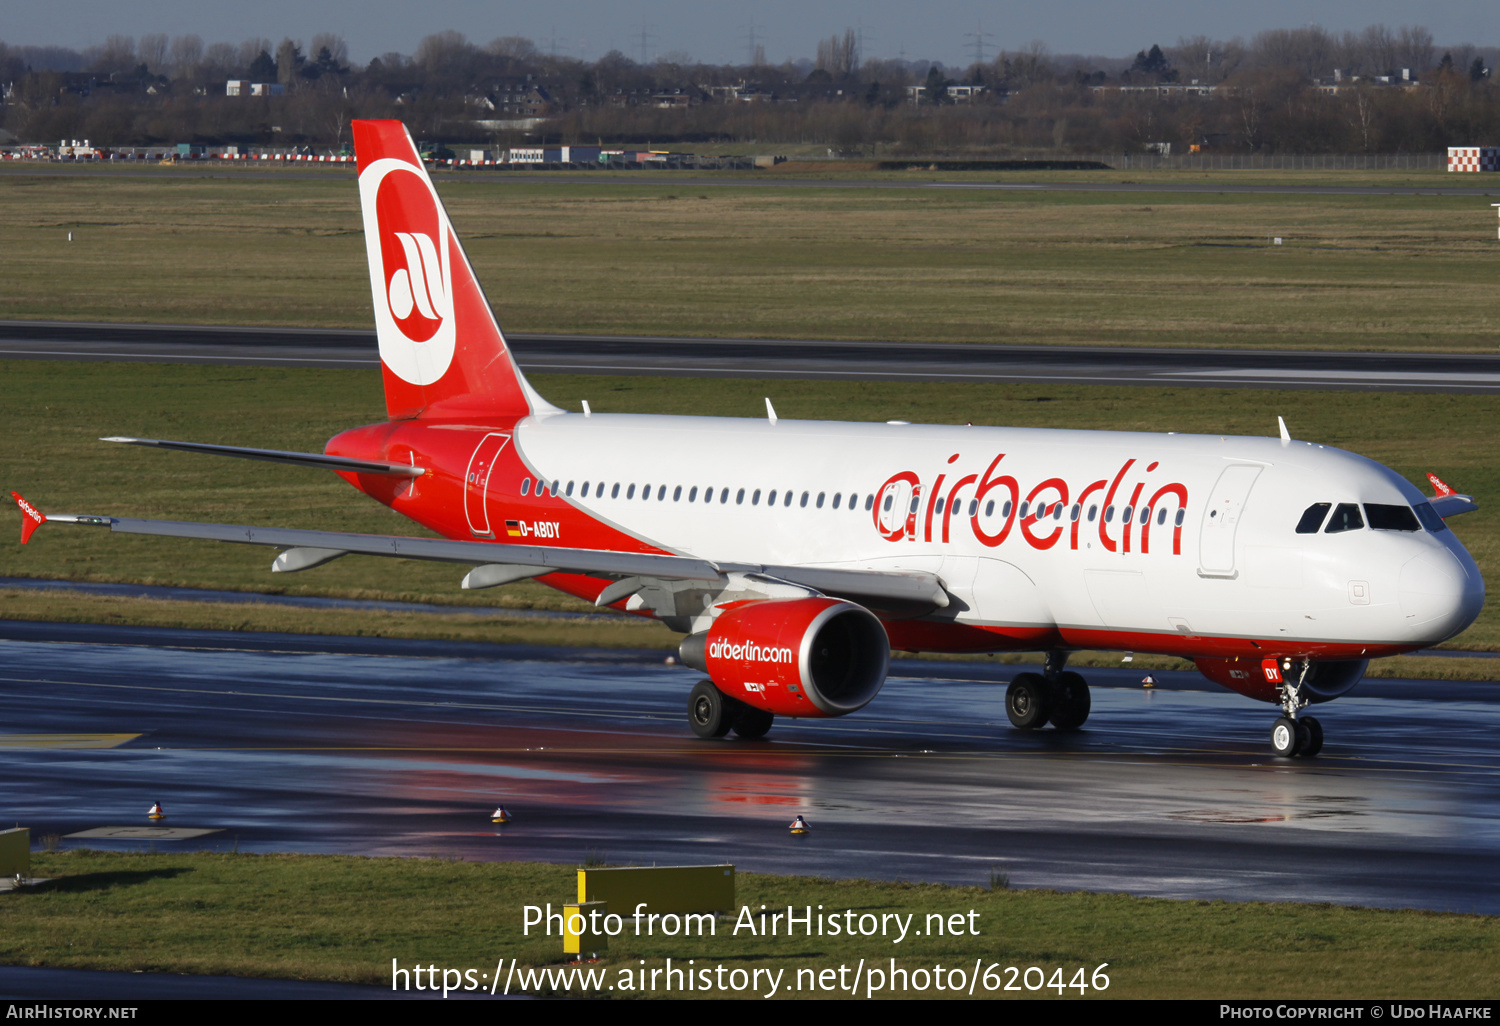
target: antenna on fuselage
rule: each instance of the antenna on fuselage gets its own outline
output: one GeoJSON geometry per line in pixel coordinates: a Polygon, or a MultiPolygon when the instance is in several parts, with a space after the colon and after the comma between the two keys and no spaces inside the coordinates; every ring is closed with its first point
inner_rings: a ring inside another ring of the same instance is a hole
{"type": "Polygon", "coordinates": [[[1292,440],[1283,418],[1279,414],[1277,418],[1281,442],[1284,446],[1292,440]]]}
{"type": "Polygon", "coordinates": [[[771,401],[768,396],[765,399],[768,421],[773,425],[777,423],[777,416],[771,401]]]}

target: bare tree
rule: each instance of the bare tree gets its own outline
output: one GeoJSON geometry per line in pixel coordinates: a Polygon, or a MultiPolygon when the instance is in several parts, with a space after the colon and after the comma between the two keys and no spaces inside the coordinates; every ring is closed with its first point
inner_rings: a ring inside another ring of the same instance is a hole
{"type": "Polygon", "coordinates": [[[854,29],[848,28],[842,37],[835,35],[825,40],[820,40],[817,45],[816,69],[827,72],[833,79],[844,79],[857,75],[860,65],[860,57],[858,45],[858,37],[854,29]]]}
{"type": "Polygon", "coordinates": [[[493,56],[515,60],[532,60],[538,57],[540,53],[534,42],[528,38],[517,36],[497,37],[484,47],[485,51],[493,56]]]}
{"type": "Polygon", "coordinates": [[[168,52],[167,63],[173,75],[183,77],[195,77],[203,60],[204,46],[202,39],[196,35],[183,35],[173,39],[168,52]]]}
{"type": "Polygon", "coordinates": [[[103,45],[93,50],[91,64],[94,70],[107,74],[126,72],[133,70],[137,65],[135,41],[133,37],[121,35],[109,35],[103,45]]]}
{"type": "Polygon", "coordinates": [[[1413,76],[1418,76],[1434,66],[1434,48],[1432,35],[1426,28],[1419,26],[1404,26],[1398,33],[1396,41],[1398,66],[1410,70],[1413,76]]]}
{"type": "Polygon", "coordinates": [[[162,74],[166,69],[169,40],[165,34],[149,34],[141,37],[137,46],[136,55],[138,63],[145,64],[151,74],[162,74]]]}

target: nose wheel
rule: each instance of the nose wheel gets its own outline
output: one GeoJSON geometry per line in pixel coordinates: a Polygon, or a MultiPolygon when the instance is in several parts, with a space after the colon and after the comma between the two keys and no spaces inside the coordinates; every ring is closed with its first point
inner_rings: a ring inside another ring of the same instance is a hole
{"type": "Polygon", "coordinates": [[[1286,758],[1299,757],[1309,758],[1318,754],[1323,746],[1324,736],[1320,722],[1312,716],[1298,716],[1298,711],[1308,704],[1308,700],[1302,696],[1302,684],[1307,674],[1308,662],[1303,659],[1296,683],[1286,678],[1278,687],[1283,713],[1274,723],[1271,732],[1271,745],[1276,755],[1286,758]]]}

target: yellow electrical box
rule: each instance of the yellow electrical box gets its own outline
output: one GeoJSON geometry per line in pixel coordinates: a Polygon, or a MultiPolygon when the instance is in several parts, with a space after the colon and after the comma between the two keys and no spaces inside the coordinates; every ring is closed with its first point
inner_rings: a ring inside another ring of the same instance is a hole
{"type": "Polygon", "coordinates": [[[607,913],[607,903],[601,901],[564,904],[563,908],[564,926],[564,939],[563,952],[569,954],[580,954],[584,952],[595,952],[607,948],[608,939],[604,926],[604,918],[607,913]]]}
{"type": "Polygon", "coordinates": [[[0,877],[9,878],[17,876],[28,877],[30,873],[30,839],[29,828],[17,828],[0,830],[0,877]]]}
{"type": "Polygon", "coordinates": [[[675,914],[729,911],[735,907],[735,868],[731,865],[712,866],[595,868],[578,870],[578,902],[606,902],[622,917],[629,918],[643,902],[650,913],[675,914]]]}

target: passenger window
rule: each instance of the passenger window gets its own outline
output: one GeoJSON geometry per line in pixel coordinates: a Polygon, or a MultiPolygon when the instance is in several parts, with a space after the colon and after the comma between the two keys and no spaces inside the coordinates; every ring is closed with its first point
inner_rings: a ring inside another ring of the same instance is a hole
{"type": "Polygon", "coordinates": [[[977,515],[978,507],[977,499],[970,499],[968,514],[972,517],[977,515]]]}
{"type": "Polygon", "coordinates": [[[1012,504],[1010,500],[1006,500],[1002,507],[1001,514],[1002,518],[1008,518],[1011,516],[1012,504]]]}
{"type": "Polygon", "coordinates": [[[1185,508],[1179,508],[1174,519],[1174,526],[1180,526],[1183,524],[1185,517],[1185,508]]]}
{"type": "Polygon", "coordinates": [[[873,511],[874,494],[872,494],[867,496],[865,502],[864,507],[866,511],[873,511]]]}
{"type": "Polygon", "coordinates": [[[745,488],[740,488],[737,493],[736,500],[736,504],[743,504],[745,497],[745,488]]]}
{"type": "Polygon", "coordinates": [[[809,492],[804,491],[801,496],[799,505],[803,508],[807,507],[809,496],[809,492]]]}
{"type": "Polygon", "coordinates": [[[1413,508],[1417,517],[1428,531],[1435,534],[1448,530],[1445,521],[1438,515],[1429,502],[1424,501],[1413,508]]]}
{"type": "MultiPolygon", "coordinates": [[[[663,484],[658,487],[657,501],[664,501],[667,487],[663,484]]],[[[680,486],[678,491],[680,494],[680,486]]]]}
{"type": "Polygon", "coordinates": [[[778,492],[773,489],[768,493],[767,502],[768,506],[773,506],[776,504],[778,492]]]}
{"type": "Polygon", "coordinates": [[[626,498],[629,499],[633,499],[636,491],[636,484],[630,483],[627,489],[626,498]]]}
{"type": "Polygon", "coordinates": [[[649,500],[651,496],[652,486],[648,483],[642,487],[642,496],[643,500],[649,500]]]}
{"type": "Polygon", "coordinates": [[[833,510],[838,510],[840,507],[842,497],[842,493],[835,493],[833,497],[832,506],[833,510]]]}
{"type": "Polygon", "coordinates": [[[522,480],[520,491],[520,495],[525,496],[529,495],[531,484],[531,480],[529,477],[522,480]]]}
{"type": "Polygon", "coordinates": [[[987,502],[985,509],[985,516],[988,517],[993,515],[994,507],[994,503],[993,500],[987,502]]]}
{"type": "Polygon", "coordinates": [[[615,499],[619,497],[620,487],[620,483],[616,483],[612,486],[610,498],[615,499]]]}
{"type": "MultiPolygon", "coordinates": [[[[721,504],[728,504],[729,490],[727,487],[721,490],[721,494],[719,500],[721,504]]],[[[741,490],[741,500],[743,496],[743,490],[741,490]]]]}
{"type": "Polygon", "coordinates": [[[1167,513],[1165,506],[1159,509],[1157,516],[1157,525],[1161,526],[1165,524],[1167,513]]]}
{"type": "Polygon", "coordinates": [[[1133,510],[1132,506],[1126,506],[1123,511],[1121,519],[1122,524],[1129,524],[1131,521],[1133,510]]]}
{"type": "Polygon", "coordinates": [[[590,483],[586,481],[581,485],[581,493],[582,497],[587,498],[589,494],[590,483]]]}
{"type": "Polygon", "coordinates": [[[944,512],[944,498],[938,498],[935,507],[935,512],[940,515],[944,512]]]}
{"type": "Polygon", "coordinates": [[[1347,531],[1363,529],[1364,525],[1358,505],[1353,503],[1343,503],[1337,505],[1323,533],[1342,533],[1347,531]]]}
{"type": "Polygon", "coordinates": [[[1019,517],[1023,520],[1027,518],[1029,510],[1029,503],[1023,501],[1020,506],[1019,511],[1019,517]]]}
{"type": "Polygon", "coordinates": [[[816,502],[816,508],[823,508],[825,499],[825,493],[820,492],[817,497],[816,502]]]}
{"type": "Polygon", "coordinates": [[[1112,523],[1115,509],[1112,505],[1106,508],[1104,514],[1104,522],[1107,524],[1112,523]]]}
{"type": "Polygon", "coordinates": [[[893,503],[893,495],[888,493],[885,497],[882,509],[886,512],[891,511],[893,503]]]}
{"type": "Polygon", "coordinates": [[[1142,507],[1140,513],[1140,518],[1139,523],[1143,525],[1147,524],[1150,518],[1151,511],[1149,507],[1142,507]]]}
{"type": "Polygon", "coordinates": [[[1410,507],[1403,505],[1365,503],[1364,508],[1370,528],[1376,530],[1387,530],[1411,532],[1419,531],[1420,527],[1415,514],[1410,507]]]}
{"type": "Polygon", "coordinates": [[[1095,505],[1091,505],[1088,511],[1087,520],[1091,523],[1095,521],[1098,510],[1097,504],[1095,505]]]}
{"type": "Polygon", "coordinates": [[[1071,509],[1070,514],[1070,520],[1075,522],[1079,519],[1081,512],[1081,506],[1078,504],[1074,504],[1071,509]]]}
{"type": "MultiPolygon", "coordinates": [[[[699,487],[693,486],[689,492],[688,501],[692,502],[696,501],[699,487]]],[[[680,494],[680,486],[678,491],[680,494]]]]}
{"type": "Polygon", "coordinates": [[[1306,509],[1295,529],[1295,533],[1302,534],[1314,534],[1318,532],[1332,504],[1325,502],[1313,504],[1306,509]]]}
{"type": "Polygon", "coordinates": [[[761,489],[755,489],[752,498],[752,505],[758,505],[761,497],[761,489]]]}

